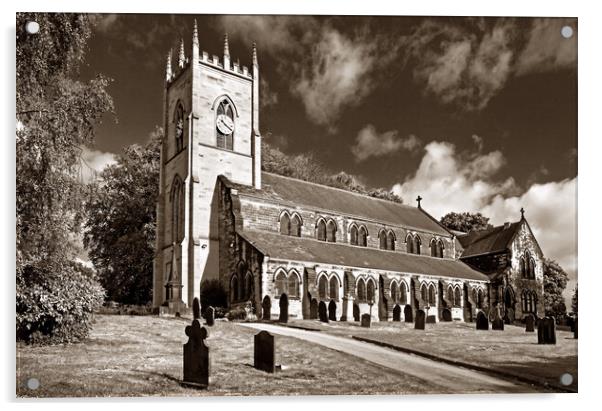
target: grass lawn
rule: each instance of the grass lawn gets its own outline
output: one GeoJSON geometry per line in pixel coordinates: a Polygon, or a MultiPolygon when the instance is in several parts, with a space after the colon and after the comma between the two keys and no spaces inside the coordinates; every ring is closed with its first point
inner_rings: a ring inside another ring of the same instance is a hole
{"type": "Polygon", "coordinates": [[[354,357],[292,338],[276,336],[277,362],[290,368],[275,374],[267,374],[253,368],[253,330],[230,323],[221,321],[209,329],[208,344],[212,363],[210,386],[207,391],[181,387],[180,382],[182,371],[182,344],[187,341],[183,328],[189,324],[189,320],[148,316],[98,315],[89,339],[85,343],[42,347],[34,347],[17,344],[17,396],[28,397],[119,396],[178,396],[223,395],[413,394],[436,392],[435,388],[427,382],[361,360],[354,357]],[[26,389],[26,380],[36,377],[41,383],[37,390],[26,389]]]}
{"type": "Polygon", "coordinates": [[[577,342],[571,332],[557,331],[557,345],[537,345],[537,332],[527,334],[523,327],[506,325],[504,331],[476,331],[474,323],[455,322],[431,324],[426,324],[426,330],[414,330],[414,323],[390,322],[386,323],[374,322],[371,329],[361,328],[357,322],[323,324],[317,321],[293,321],[290,325],[322,330],[335,335],[363,337],[461,362],[483,366],[527,377],[545,383],[560,385],[560,376],[565,373],[570,373],[573,377],[573,384],[568,388],[577,390],[577,342]]]}

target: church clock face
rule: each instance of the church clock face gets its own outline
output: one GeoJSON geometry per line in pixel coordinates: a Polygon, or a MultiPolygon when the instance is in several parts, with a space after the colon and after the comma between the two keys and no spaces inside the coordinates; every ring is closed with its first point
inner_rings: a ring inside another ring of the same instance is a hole
{"type": "Polygon", "coordinates": [[[224,135],[229,135],[233,132],[234,128],[234,124],[232,119],[228,116],[225,114],[218,114],[216,122],[216,126],[219,132],[224,135]]]}

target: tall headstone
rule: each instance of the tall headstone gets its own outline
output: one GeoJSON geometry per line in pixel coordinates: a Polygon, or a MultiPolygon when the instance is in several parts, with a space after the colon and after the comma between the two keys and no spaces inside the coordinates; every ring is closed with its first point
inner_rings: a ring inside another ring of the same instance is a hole
{"type": "Polygon", "coordinates": [[[556,344],[555,321],[554,317],[546,317],[539,320],[538,323],[538,344],[556,344]]]}
{"type": "Polygon", "coordinates": [[[209,350],[204,341],[208,335],[207,330],[201,326],[199,320],[195,318],[190,326],[185,327],[185,332],[189,339],[187,343],[183,345],[183,384],[199,388],[206,388],[209,383],[210,364],[209,361],[209,350]]]}
{"type": "Polygon", "coordinates": [[[270,373],[275,373],[275,343],[274,336],[266,331],[262,331],[254,336],[254,368],[270,373]]]}
{"type": "Polygon", "coordinates": [[[193,320],[197,320],[200,319],[200,305],[199,300],[196,296],[193,300],[192,308],[193,310],[193,320]]]}
{"type": "Polygon", "coordinates": [[[415,325],[415,329],[425,330],[425,324],[426,318],[425,313],[423,310],[419,309],[416,312],[415,325]]]}
{"type": "Polygon", "coordinates": [[[270,297],[266,295],[263,299],[262,304],[262,319],[264,320],[268,320],[268,322],[271,318],[271,301],[270,297]]]}
{"type": "Polygon", "coordinates": [[[336,321],[336,304],[334,300],[332,300],[329,302],[328,309],[328,319],[331,321],[336,321]]]}
{"type": "Polygon", "coordinates": [[[488,330],[489,328],[489,321],[486,315],[481,311],[479,311],[476,318],[476,329],[479,330],[488,330]]]}
{"type": "Polygon", "coordinates": [[[525,331],[528,332],[534,332],[535,319],[533,315],[529,314],[525,317],[525,331]]]}
{"type": "Polygon", "coordinates": [[[279,302],[280,313],[279,316],[279,322],[286,323],[288,322],[288,315],[289,317],[288,310],[289,306],[288,297],[284,292],[280,297],[279,302]]]}
{"type": "Polygon", "coordinates": [[[393,321],[397,321],[397,322],[401,321],[401,309],[400,305],[396,304],[393,310],[393,321]]]}
{"type": "Polygon", "coordinates": [[[320,301],[318,307],[318,314],[320,322],[324,322],[328,323],[329,322],[328,315],[327,307],[325,303],[326,302],[320,301]]]}
{"type": "Polygon", "coordinates": [[[371,318],[370,314],[366,313],[361,316],[361,327],[370,328],[371,326],[371,318]]]}
{"type": "Polygon", "coordinates": [[[205,317],[206,323],[208,326],[212,326],[214,325],[215,317],[215,309],[211,306],[209,306],[206,311],[205,313],[205,317]]]}
{"type": "Polygon", "coordinates": [[[412,309],[410,305],[406,305],[404,308],[404,321],[409,323],[413,322],[413,314],[412,309]]]}

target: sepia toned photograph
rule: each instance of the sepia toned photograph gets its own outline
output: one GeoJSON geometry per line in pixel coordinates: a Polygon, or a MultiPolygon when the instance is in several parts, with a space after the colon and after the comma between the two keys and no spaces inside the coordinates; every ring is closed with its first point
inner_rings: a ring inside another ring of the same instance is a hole
{"type": "Polygon", "coordinates": [[[577,180],[577,67],[578,19],[574,17],[501,17],[41,13],[16,13],[16,398],[374,395],[578,393],[577,180]]]}

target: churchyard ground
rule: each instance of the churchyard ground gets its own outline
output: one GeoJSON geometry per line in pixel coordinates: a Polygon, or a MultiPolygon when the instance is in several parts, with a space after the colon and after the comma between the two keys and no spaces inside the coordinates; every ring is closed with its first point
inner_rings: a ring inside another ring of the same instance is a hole
{"type": "Polygon", "coordinates": [[[441,392],[440,388],[426,381],[396,372],[345,354],[293,338],[276,336],[276,361],[289,368],[276,374],[269,374],[253,369],[253,336],[257,332],[234,323],[217,321],[214,327],[210,327],[208,342],[212,364],[210,386],[206,391],[182,387],[180,381],[182,374],[182,345],[187,339],[183,330],[190,320],[149,316],[97,315],[90,337],[84,343],[35,347],[17,344],[17,396],[28,397],[143,396],[251,395],[415,394],[441,392]],[[27,389],[26,383],[29,378],[38,378],[41,386],[36,390],[27,389]]]}
{"type": "Polygon", "coordinates": [[[577,391],[577,340],[573,338],[572,332],[556,330],[557,345],[537,345],[537,332],[526,333],[524,326],[506,325],[504,331],[477,331],[474,323],[456,322],[440,322],[436,324],[426,324],[426,330],[414,330],[414,323],[394,322],[372,322],[370,329],[360,327],[360,322],[331,322],[327,324],[318,321],[294,320],[288,325],[319,330],[333,335],[364,338],[398,347],[404,350],[416,351],[442,358],[497,370],[510,374],[522,376],[555,387],[561,386],[559,377],[566,372],[573,376],[573,383],[567,388],[572,391],[577,391]]]}

